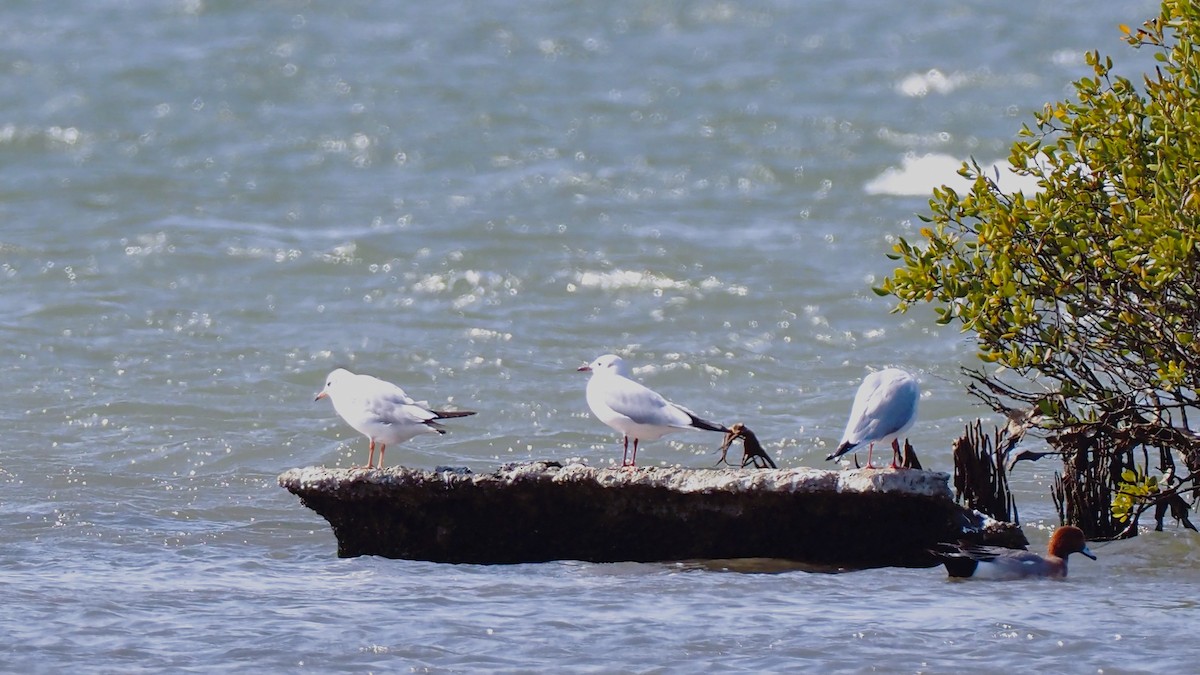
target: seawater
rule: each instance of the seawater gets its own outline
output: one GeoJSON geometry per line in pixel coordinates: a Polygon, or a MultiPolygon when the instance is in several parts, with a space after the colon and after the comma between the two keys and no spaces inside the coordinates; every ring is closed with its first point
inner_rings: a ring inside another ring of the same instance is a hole
{"type": "MultiPolygon", "coordinates": [[[[842,574],[756,573],[725,563],[459,566],[367,558],[338,559],[329,526],[274,482],[291,466],[362,464],[366,443],[312,396],[337,364],[399,382],[420,398],[479,411],[443,436],[388,449],[388,461],[423,468],[447,463],[487,470],[508,461],[578,457],[600,466],[619,460],[618,437],[587,414],[579,365],[609,350],[625,354],[640,380],[707,417],[750,425],[782,466],[819,466],[840,433],[856,385],[868,369],[897,364],[920,375],[923,400],[912,440],[927,468],[950,470],[950,441],[985,411],[963,394],[960,366],[976,364],[969,336],[934,325],[926,307],[899,316],[870,291],[894,266],[886,256],[899,236],[915,238],[932,186],[955,182],[958,161],[1003,162],[1021,124],[1086,73],[1084,50],[1110,52],[1134,79],[1151,61],[1121,44],[1118,24],[1136,25],[1156,11],[1153,3],[867,3],[861,6],[759,2],[459,3],[140,1],[101,3],[8,3],[0,8],[0,219],[0,367],[7,392],[0,459],[0,666],[6,672],[591,671],[1160,672],[1194,665],[1180,631],[1200,617],[1187,591],[1200,561],[1195,535],[1176,529],[1094,548],[1100,561],[1074,560],[1067,583],[949,583],[940,570],[883,569],[842,574]]],[[[1056,522],[1047,492],[1055,466],[1049,460],[1017,468],[1014,487],[1035,548],[1056,522]]],[[[644,464],[711,465],[719,438],[697,432],[649,444],[638,454],[644,464]]]]}

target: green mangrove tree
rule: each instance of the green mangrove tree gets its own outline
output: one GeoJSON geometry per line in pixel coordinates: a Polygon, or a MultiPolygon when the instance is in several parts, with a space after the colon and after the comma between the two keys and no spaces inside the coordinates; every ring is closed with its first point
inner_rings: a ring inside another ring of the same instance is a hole
{"type": "Polygon", "coordinates": [[[1065,462],[1057,497],[1065,520],[1078,522],[1094,537],[1129,536],[1142,509],[1174,503],[1195,486],[1190,476],[1200,476],[1200,437],[1191,429],[1200,422],[1200,186],[1200,8],[1189,0],[1164,0],[1160,14],[1137,30],[1119,26],[1129,46],[1153,52],[1154,68],[1137,82],[1114,74],[1112,59],[1093,51],[1085,57],[1092,74],[1075,82],[1073,99],[1048,104],[1021,131],[1008,159],[1016,172],[1037,179],[1037,191],[1008,193],[973,160],[959,172],[973,182],[966,195],[944,187],[934,191],[919,241],[899,240],[892,257],[901,264],[875,291],[895,298],[900,312],[919,302],[932,305],[941,324],[957,324],[976,337],[982,365],[966,369],[970,390],[998,411],[1033,421],[1065,462]]]}

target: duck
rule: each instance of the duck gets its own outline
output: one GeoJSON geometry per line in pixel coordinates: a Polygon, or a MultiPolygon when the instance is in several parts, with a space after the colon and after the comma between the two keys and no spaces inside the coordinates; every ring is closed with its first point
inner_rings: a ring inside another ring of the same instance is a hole
{"type": "Polygon", "coordinates": [[[868,444],[868,458],[867,467],[871,468],[871,454],[874,444],[891,442],[893,450],[892,469],[902,468],[899,440],[915,424],[920,393],[918,382],[914,376],[900,368],[886,368],[866,375],[856,393],[847,424],[836,449],[825,458],[827,462],[854,450],[864,444],[868,444]]]}
{"type": "Polygon", "coordinates": [[[354,373],[344,368],[337,368],[327,375],[324,388],[316,396],[314,400],[330,399],[336,412],[346,423],[369,439],[369,456],[366,468],[373,469],[376,447],[379,451],[379,469],[383,466],[386,446],[403,442],[422,434],[446,434],[440,420],[475,415],[475,411],[441,411],[429,409],[426,404],[415,401],[399,386],[374,376],[354,373]]]}
{"type": "Polygon", "coordinates": [[[696,429],[726,433],[730,430],[722,424],[703,419],[684,407],[669,401],[660,394],[629,378],[628,368],[623,359],[615,354],[605,354],[578,368],[578,372],[591,372],[586,388],[586,399],[591,412],[604,424],[624,435],[624,450],[621,467],[635,467],[639,441],[655,441],[667,434],[689,429],[696,429]],[[633,452],[629,453],[629,439],[633,438],[633,452]]]}
{"type": "Polygon", "coordinates": [[[940,558],[951,578],[963,578],[993,580],[1009,580],[1025,578],[1066,578],[1068,571],[1068,556],[1073,553],[1079,553],[1093,560],[1098,559],[1088,548],[1084,532],[1076,526],[1067,525],[1057,528],[1050,538],[1047,555],[1043,556],[1030,551],[992,546],[953,544],[942,544],[940,550],[930,552],[940,558]]]}

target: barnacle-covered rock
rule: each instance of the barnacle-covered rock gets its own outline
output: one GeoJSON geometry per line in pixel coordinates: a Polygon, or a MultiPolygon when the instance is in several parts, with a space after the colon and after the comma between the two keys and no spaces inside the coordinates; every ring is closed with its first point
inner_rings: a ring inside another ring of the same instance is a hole
{"type": "Polygon", "coordinates": [[[514,563],[572,559],[597,562],[745,558],[780,558],[828,568],[861,568],[887,566],[931,566],[938,563],[927,551],[939,542],[969,541],[1013,546],[1025,542],[1016,526],[985,527],[984,516],[955,505],[945,473],[916,470],[867,469],[836,471],[802,468],[773,469],[599,468],[577,463],[532,462],[506,465],[491,474],[444,468],[430,471],[401,467],[381,469],[298,468],[282,473],[278,482],[331,523],[341,557],[363,555],[457,563],[514,563]]]}

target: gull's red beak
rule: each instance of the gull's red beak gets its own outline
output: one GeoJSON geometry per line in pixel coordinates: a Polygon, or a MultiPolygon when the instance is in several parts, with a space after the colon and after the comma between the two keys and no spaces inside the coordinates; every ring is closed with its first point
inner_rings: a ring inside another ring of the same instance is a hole
{"type": "Polygon", "coordinates": [[[315,398],[314,401],[318,401],[322,399],[327,397],[328,395],[325,391],[321,391],[323,392],[318,393],[315,398]]]}
{"type": "Polygon", "coordinates": [[[577,372],[589,372],[593,369],[588,365],[584,365],[577,368],[577,372]]]}

